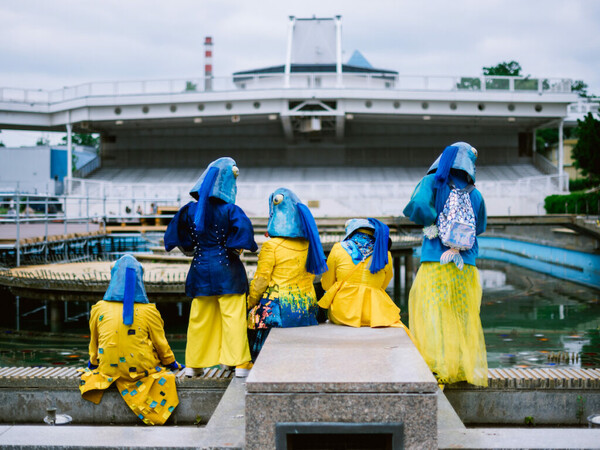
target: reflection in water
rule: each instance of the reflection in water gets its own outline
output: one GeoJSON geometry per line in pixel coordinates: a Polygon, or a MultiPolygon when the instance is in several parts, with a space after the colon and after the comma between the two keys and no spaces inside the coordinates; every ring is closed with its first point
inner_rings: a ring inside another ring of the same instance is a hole
{"type": "MultiPolygon", "coordinates": [[[[600,367],[600,292],[583,286],[556,279],[503,263],[479,260],[481,280],[484,290],[481,311],[490,367],[548,367],[565,366],[589,368],[600,367]]],[[[18,305],[21,315],[33,312],[21,319],[21,329],[26,331],[15,332],[17,301],[7,290],[0,288],[0,299],[3,303],[5,313],[0,316],[0,366],[26,366],[45,365],[82,366],[87,361],[88,332],[87,313],[89,306],[86,302],[70,302],[65,315],[70,319],[63,323],[63,334],[49,333],[49,325],[44,323],[45,311],[40,309],[40,301],[21,299],[18,305]]],[[[164,320],[168,339],[178,360],[184,361],[186,331],[189,312],[189,301],[179,304],[159,304],[158,307],[164,320]]],[[[408,324],[406,294],[400,304],[404,323],[408,324]]]]}
{"type": "Polygon", "coordinates": [[[600,367],[600,292],[579,285],[537,274],[521,268],[499,263],[486,263],[481,273],[484,290],[481,311],[481,317],[485,335],[489,367],[541,367],[564,366],[589,368],[600,367]],[[498,272],[506,277],[505,283],[499,285],[494,282],[499,278],[498,272]]]}

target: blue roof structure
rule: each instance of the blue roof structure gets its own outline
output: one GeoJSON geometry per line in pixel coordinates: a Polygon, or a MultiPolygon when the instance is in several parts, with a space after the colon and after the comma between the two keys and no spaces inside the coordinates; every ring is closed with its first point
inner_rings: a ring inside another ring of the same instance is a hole
{"type": "Polygon", "coordinates": [[[351,66],[371,69],[373,68],[371,64],[365,58],[360,51],[356,50],[355,50],[350,58],[347,63],[347,65],[351,66]]]}

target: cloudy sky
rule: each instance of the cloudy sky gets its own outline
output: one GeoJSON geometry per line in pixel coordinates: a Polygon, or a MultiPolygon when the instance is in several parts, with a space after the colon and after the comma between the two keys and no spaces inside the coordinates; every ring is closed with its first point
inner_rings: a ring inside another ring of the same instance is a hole
{"type": "MultiPolygon", "coordinates": [[[[139,79],[189,78],[203,75],[203,37],[212,36],[214,40],[214,76],[226,76],[235,71],[283,63],[285,57],[288,16],[306,17],[342,15],[344,61],[358,48],[374,67],[398,70],[401,74],[420,75],[480,75],[483,67],[510,60],[518,60],[527,75],[545,77],[564,77],[584,80],[589,86],[589,92],[600,95],[600,0],[371,0],[315,1],[258,0],[250,1],[218,0],[19,0],[0,0],[0,86],[51,89],[93,81],[139,79]]],[[[0,138],[7,145],[29,144],[39,137],[39,132],[19,136],[4,130],[0,138]]]]}

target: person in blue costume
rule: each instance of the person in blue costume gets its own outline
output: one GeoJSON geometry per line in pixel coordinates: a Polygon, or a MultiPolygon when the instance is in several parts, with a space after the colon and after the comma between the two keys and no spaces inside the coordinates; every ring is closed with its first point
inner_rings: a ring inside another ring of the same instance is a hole
{"type": "Polygon", "coordinates": [[[143,267],[132,255],[125,255],[116,262],[111,270],[111,281],[103,299],[93,306],[90,313],[90,338],[88,367],[81,377],[80,390],[83,398],[97,404],[100,403],[104,390],[115,383],[123,399],[135,414],[145,423],[151,425],[160,425],[164,423],[178,404],[178,399],[174,374],[165,369],[178,370],[184,367],[177,362],[165,336],[164,324],[156,305],[149,303],[143,283],[143,267]]]}
{"type": "Polygon", "coordinates": [[[404,214],[414,222],[424,226],[424,237],[421,252],[421,264],[409,295],[409,328],[422,355],[441,385],[463,381],[482,386],[487,386],[487,359],[484,338],[479,314],[482,294],[476,263],[478,245],[476,237],[471,249],[458,251],[444,245],[439,237],[436,222],[444,209],[452,187],[468,193],[475,221],[475,235],[485,232],[487,220],[485,204],[482,195],[474,186],[476,175],[475,163],[478,151],[466,142],[457,142],[446,148],[417,186],[408,205],[404,208],[404,214]],[[441,257],[453,251],[463,258],[449,259],[441,257]]]}
{"type": "Polygon", "coordinates": [[[186,254],[193,254],[193,259],[186,281],[186,296],[193,298],[187,335],[186,360],[189,375],[201,375],[201,369],[217,365],[236,366],[236,375],[243,376],[246,372],[244,365],[251,361],[246,330],[246,298],[248,283],[245,269],[239,257],[242,249],[257,251],[252,224],[241,208],[235,205],[237,189],[236,182],[239,171],[234,160],[226,156],[211,163],[189,193],[195,200],[182,207],[171,221],[164,235],[165,250],[170,251],[177,246],[186,254]]]}
{"type": "Polygon", "coordinates": [[[248,318],[248,330],[252,360],[256,359],[272,327],[282,328],[317,325],[317,299],[313,283],[315,276],[328,270],[315,221],[308,207],[302,203],[290,189],[280,188],[271,194],[269,201],[269,219],[267,227],[269,238],[262,246],[259,255],[257,270],[250,287],[248,304],[251,309],[248,318]]]}

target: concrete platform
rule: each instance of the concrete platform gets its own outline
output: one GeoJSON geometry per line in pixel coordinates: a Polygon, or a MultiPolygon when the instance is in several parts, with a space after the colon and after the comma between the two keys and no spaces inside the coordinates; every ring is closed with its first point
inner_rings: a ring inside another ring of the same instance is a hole
{"type": "Polygon", "coordinates": [[[247,381],[246,412],[246,449],[275,449],[276,426],[282,423],[324,422],[342,424],[402,423],[403,427],[403,440],[405,448],[435,448],[437,441],[437,383],[420,355],[402,328],[354,328],[324,324],[318,326],[297,328],[273,329],[247,381]]]}

